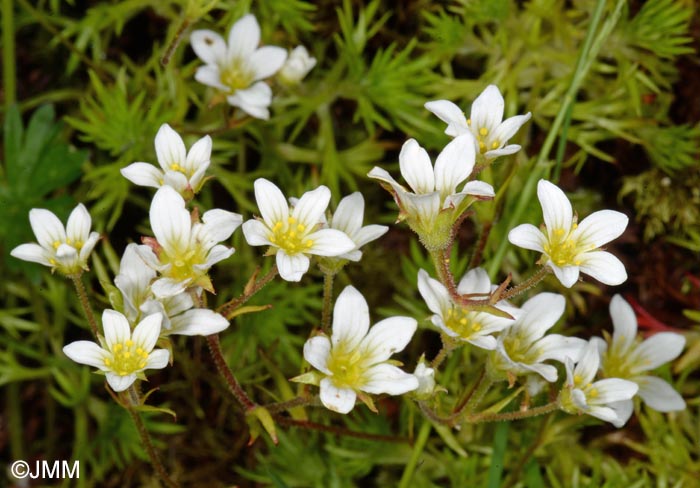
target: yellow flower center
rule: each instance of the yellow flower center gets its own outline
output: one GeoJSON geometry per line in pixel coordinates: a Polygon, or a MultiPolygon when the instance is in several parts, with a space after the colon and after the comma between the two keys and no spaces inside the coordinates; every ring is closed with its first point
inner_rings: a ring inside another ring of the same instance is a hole
{"type": "Polygon", "coordinates": [[[445,319],[446,326],[451,330],[458,334],[463,339],[468,340],[482,329],[483,325],[478,320],[478,314],[475,312],[465,310],[465,309],[453,307],[447,313],[445,319]]]}
{"type": "Polygon", "coordinates": [[[478,143],[480,153],[484,153],[488,151],[497,149],[501,146],[501,142],[498,139],[490,140],[489,136],[490,132],[488,128],[484,127],[480,127],[477,131],[476,128],[471,127],[471,118],[467,121],[478,143]]]}
{"type": "Polygon", "coordinates": [[[509,357],[512,361],[527,364],[534,364],[538,362],[539,352],[536,348],[530,347],[533,345],[524,340],[517,334],[508,334],[503,341],[503,345],[509,357]]]}
{"type": "Polygon", "coordinates": [[[544,246],[544,251],[554,264],[558,266],[573,265],[578,266],[582,264],[582,260],[578,259],[578,255],[585,250],[581,248],[576,240],[571,237],[573,231],[577,228],[577,224],[574,223],[569,233],[563,229],[559,228],[550,233],[548,241],[544,246]]]}
{"type": "Polygon", "coordinates": [[[134,344],[133,340],[129,339],[123,342],[114,344],[111,349],[112,356],[104,359],[104,365],[120,376],[126,376],[144,369],[146,366],[148,358],[148,352],[138,345],[134,344]]]}
{"type": "Polygon", "coordinates": [[[279,221],[274,224],[269,235],[269,240],[276,246],[286,251],[290,255],[306,252],[313,246],[314,241],[306,238],[309,229],[305,225],[298,223],[294,217],[289,217],[286,222],[279,221]]]}
{"type": "Polygon", "coordinates": [[[335,386],[339,388],[346,388],[357,389],[361,387],[365,384],[364,372],[368,369],[363,359],[362,351],[357,349],[350,351],[346,351],[342,344],[332,348],[327,365],[332,374],[332,380],[335,386]]]}
{"type": "Polygon", "coordinates": [[[194,266],[206,263],[206,256],[204,250],[201,246],[197,246],[193,249],[189,249],[183,254],[175,256],[169,256],[162,249],[159,258],[162,264],[172,264],[171,268],[162,274],[165,276],[180,281],[190,279],[195,280],[200,276],[204,274],[200,271],[195,269],[194,266]]]}
{"type": "Polygon", "coordinates": [[[248,88],[254,80],[254,74],[239,60],[234,60],[226,69],[222,70],[220,77],[222,84],[223,84],[229,87],[231,92],[235,92],[236,90],[248,88]]]}

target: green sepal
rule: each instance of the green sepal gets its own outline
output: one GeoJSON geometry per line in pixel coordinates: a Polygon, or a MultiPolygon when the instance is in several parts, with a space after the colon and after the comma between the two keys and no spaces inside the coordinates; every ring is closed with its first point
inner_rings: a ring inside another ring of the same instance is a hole
{"type": "Polygon", "coordinates": [[[319,386],[322,377],[317,371],[311,371],[290,379],[289,381],[300,383],[308,384],[316,386],[319,386]]]}
{"type": "Polygon", "coordinates": [[[242,315],[251,313],[255,313],[270,309],[272,308],[272,304],[266,304],[268,305],[254,306],[246,306],[234,309],[225,316],[229,321],[236,317],[242,315]]]}
{"type": "Polygon", "coordinates": [[[374,404],[373,399],[367,394],[361,391],[356,391],[357,397],[361,401],[374,413],[378,413],[378,411],[374,404]]]}
{"type": "Polygon", "coordinates": [[[162,407],[158,407],[151,405],[140,405],[133,407],[135,411],[143,412],[152,412],[163,413],[167,414],[171,416],[176,420],[177,416],[173,410],[166,408],[162,407]]]}
{"type": "Polygon", "coordinates": [[[260,425],[267,432],[274,444],[278,444],[278,437],[277,437],[275,424],[271,414],[265,407],[257,406],[247,411],[246,416],[246,421],[248,424],[250,432],[250,437],[248,445],[252,445],[259,436],[260,434],[260,425]]]}

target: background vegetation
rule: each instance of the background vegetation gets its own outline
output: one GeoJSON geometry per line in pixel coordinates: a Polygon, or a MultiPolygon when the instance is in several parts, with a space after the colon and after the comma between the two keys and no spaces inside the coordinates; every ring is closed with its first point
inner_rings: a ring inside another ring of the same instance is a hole
{"type": "MultiPolygon", "coordinates": [[[[202,209],[221,207],[250,216],[255,210],[251,183],[260,175],[272,179],[291,196],[322,183],[332,188],[334,203],[353,190],[363,191],[371,223],[394,224],[396,205],[365,174],[375,165],[396,170],[398,149],[411,136],[435,154],[448,142],[441,122],[422,107],[427,100],[448,99],[466,109],[487,84],[497,83],[505,97],[507,115],[532,111],[533,118],[516,139],[525,149],[482,175],[499,191],[495,202],[479,206],[478,225],[468,224],[454,252],[454,272],[459,276],[469,263],[469,252],[485,226],[490,228],[482,259],[493,279],[527,276],[533,255],[507,245],[506,233],[517,223],[540,221],[533,191],[536,180],[545,175],[569,191],[580,214],[604,207],[626,212],[632,223],[614,251],[625,262],[630,280],[613,290],[587,280],[568,290],[549,280],[546,288],[568,296],[567,331],[586,337],[611,328],[606,305],[614,292],[637,303],[640,321],[648,330],[668,326],[686,333],[687,352],[664,373],[689,402],[686,412],[665,415],[643,408],[621,431],[590,418],[554,414],[522,422],[476,425],[453,431],[428,423],[411,403],[388,397],[375,415],[359,405],[348,417],[308,408],[293,417],[317,423],[316,430],[281,426],[278,447],[262,437],[249,447],[248,427],[213,368],[202,339],[176,341],[175,366],[149,376],[151,386],[160,386],[149,402],[175,411],[178,419],[152,414],[146,420],[169,471],[185,486],[432,486],[691,487],[700,479],[700,376],[700,260],[700,61],[694,48],[700,38],[700,18],[695,0],[602,1],[586,0],[482,0],[424,1],[183,0],[111,1],[2,1],[3,102],[3,162],[0,178],[1,295],[4,305],[0,313],[0,466],[17,459],[81,459],[81,486],[156,486],[153,474],[127,413],[100,387],[102,379],[62,355],[62,346],[87,336],[87,327],[68,281],[8,256],[14,245],[33,240],[26,213],[33,207],[49,208],[65,219],[76,202],[85,202],[103,239],[92,261],[93,302],[99,309],[109,306],[107,293],[125,245],[149,234],[147,214],[151,191],[131,185],[118,171],[133,161],[155,161],[153,139],[160,124],[169,123],[191,143],[206,133],[214,139],[211,171],[216,177],[197,198],[202,209]],[[299,87],[273,86],[272,120],[231,119],[228,105],[209,106],[210,92],[192,78],[199,62],[188,43],[189,31],[206,27],[225,34],[235,20],[250,10],[262,25],[264,43],[290,48],[303,43],[319,63],[299,87]],[[347,436],[347,430],[386,436],[381,440],[347,436]]],[[[228,362],[252,396],[264,403],[292,398],[296,387],[286,379],[299,373],[302,345],[321,314],[321,280],[311,272],[299,286],[278,281],[267,286],[250,304],[275,304],[269,311],[237,318],[221,338],[228,362]]],[[[390,312],[417,317],[421,328],[402,358],[411,368],[420,354],[434,355],[441,346],[415,285],[417,268],[430,268],[429,261],[406,226],[397,225],[338,278],[337,291],[351,282],[367,297],[375,320],[390,312]]],[[[257,264],[268,263],[236,233],[232,242],[238,252],[214,270],[218,304],[239,294],[257,264]]],[[[452,355],[438,380],[449,390],[469,380],[468,352],[452,355]]]]}

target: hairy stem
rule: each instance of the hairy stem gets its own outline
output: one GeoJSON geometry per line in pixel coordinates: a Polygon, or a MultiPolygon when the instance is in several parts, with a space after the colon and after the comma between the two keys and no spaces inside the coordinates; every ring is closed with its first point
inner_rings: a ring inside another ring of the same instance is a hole
{"type": "Polygon", "coordinates": [[[139,403],[139,396],[133,384],[122,396],[124,401],[123,403],[130,415],[135,425],[142,443],[149,457],[151,463],[154,469],[165,485],[172,488],[180,486],[170,478],[167,473],[152,443],[151,438],[139,413],[135,408],[139,403]]]}
{"type": "Polygon", "coordinates": [[[298,420],[279,415],[274,417],[278,423],[282,425],[298,427],[330,433],[334,434],[362,439],[399,443],[409,443],[409,439],[403,437],[383,435],[360,432],[340,427],[326,425],[304,420],[298,420]]]}
{"type": "Polygon", "coordinates": [[[466,416],[464,420],[468,423],[477,423],[501,421],[510,421],[523,419],[537,416],[549,413],[558,410],[560,406],[558,400],[541,406],[530,409],[512,412],[498,413],[480,413],[466,416]]]}
{"type": "Polygon", "coordinates": [[[325,272],[324,275],[323,298],[321,329],[324,333],[328,333],[330,329],[331,315],[331,308],[333,293],[334,277],[334,273],[325,272]]]}
{"type": "Polygon", "coordinates": [[[497,298],[500,300],[504,300],[509,299],[522,293],[535,286],[546,277],[550,269],[543,265],[537,270],[538,271],[525,281],[515,286],[508,289],[497,298]]]}
{"type": "Polygon", "coordinates": [[[234,397],[245,411],[247,412],[255,408],[256,405],[245,392],[229,367],[226,362],[222,352],[218,334],[214,334],[207,336],[207,341],[211,355],[219,373],[224,379],[234,397]]]}
{"type": "Polygon", "coordinates": [[[314,405],[317,401],[317,397],[307,396],[302,395],[287,401],[279,402],[262,406],[266,409],[272,414],[289,410],[297,407],[314,405]]]}
{"type": "Polygon", "coordinates": [[[81,305],[93,334],[97,339],[98,335],[98,328],[96,319],[88,298],[87,292],[82,279],[82,273],[69,275],[73,283],[81,305]]]}

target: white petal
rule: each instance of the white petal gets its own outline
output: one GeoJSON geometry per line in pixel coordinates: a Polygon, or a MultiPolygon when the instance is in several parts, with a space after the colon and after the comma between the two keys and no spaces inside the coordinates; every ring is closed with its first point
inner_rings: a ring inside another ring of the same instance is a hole
{"type": "Polygon", "coordinates": [[[254,71],[254,80],[259,80],[270,77],[278,71],[283,65],[287,58],[287,50],[280,47],[272,46],[265,46],[256,50],[249,58],[249,66],[254,71]]]}
{"type": "Polygon", "coordinates": [[[308,229],[318,224],[327,208],[331,198],[330,190],[325,186],[320,186],[314,190],[304,193],[293,210],[292,217],[296,220],[298,224],[303,224],[308,229]]]}
{"type": "Polygon", "coordinates": [[[610,378],[597,381],[591,386],[599,392],[594,402],[591,398],[591,403],[604,404],[622,401],[631,399],[637,392],[639,388],[637,384],[631,381],[615,378],[610,378]]]}
{"type": "Polygon", "coordinates": [[[417,389],[419,385],[418,379],[412,374],[408,374],[397,367],[386,363],[378,364],[370,368],[365,374],[366,381],[360,389],[368,393],[375,394],[386,393],[390,395],[400,395],[417,389]]]}
{"type": "Polygon", "coordinates": [[[268,226],[272,227],[275,223],[279,222],[286,224],[289,214],[289,206],[283,194],[279,188],[271,182],[263,178],[259,178],[254,182],[255,197],[263,219],[268,226]]]}
{"type": "Polygon", "coordinates": [[[188,190],[189,182],[187,178],[183,173],[179,171],[168,170],[164,172],[163,181],[163,185],[169,186],[175,190],[182,195],[188,190]]]}
{"type": "MultiPolygon", "coordinates": [[[[552,360],[564,363],[567,358],[575,362],[579,362],[587,342],[584,339],[556,334],[548,334],[537,342],[538,359],[541,361],[552,360]]],[[[598,350],[596,343],[596,351],[598,350]]]]}
{"type": "Polygon", "coordinates": [[[105,309],[102,315],[102,322],[105,341],[108,348],[111,351],[114,345],[120,343],[122,343],[131,338],[131,328],[125,316],[115,310],[105,309]]]}
{"type": "Polygon", "coordinates": [[[389,227],[382,225],[378,225],[374,224],[372,225],[368,225],[363,227],[356,232],[351,237],[355,244],[357,248],[361,247],[368,243],[377,239],[389,231],[389,227]]]}
{"type": "Polygon", "coordinates": [[[63,349],[63,351],[69,358],[78,363],[95,367],[102,370],[107,370],[103,360],[110,355],[107,352],[95,343],[90,341],[77,341],[67,345],[63,349]]]}
{"type": "Polygon", "coordinates": [[[634,370],[636,372],[652,370],[678,357],[681,353],[685,345],[685,337],[679,334],[671,332],[662,332],[654,335],[643,341],[636,349],[633,354],[634,361],[635,365],[634,370]]]}
{"type": "Polygon", "coordinates": [[[395,353],[403,350],[410,341],[417,327],[417,320],[407,317],[390,317],[379,322],[371,328],[363,341],[361,346],[365,351],[365,357],[372,357],[371,363],[378,363],[386,360],[395,353]]]}
{"type": "Polygon", "coordinates": [[[404,187],[397,182],[387,171],[379,167],[375,167],[366,175],[371,178],[379,180],[389,184],[396,191],[402,193],[406,191],[404,187]]]}
{"type": "Polygon", "coordinates": [[[212,147],[212,140],[210,136],[206,135],[193,144],[186,156],[183,166],[188,173],[194,173],[203,165],[209,165],[212,147]]]}
{"type": "Polygon", "coordinates": [[[279,249],[276,255],[276,262],[279,272],[281,278],[287,281],[298,282],[308,270],[310,262],[309,258],[303,254],[288,255],[284,250],[279,249]]]}
{"type": "Polygon", "coordinates": [[[203,224],[199,229],[199,235],[205,248],[209,248],[215,244],[221,242],[230,238],[232,234],[242,223],[242,216],[236,213],[227,211],[220,209],[213,209],[204,213],[202,217],[203,224]]]}
{"type": "Polygon", "coordinates": [[[195,74],[195,80],[205,85],[215,88],[224,92],[228,92],[232,89],[221,82],[221,73],[218,66],[210,65],[206,65],[198,68],[195,74]]]}
{"type": "Polygon", "coordinates": [[[624,401],[616,402],[608,404],[608,407],[612,409],[615,413],[618,418],[613,423],[616,427],[620,428],[628,421],[632,414],[634,410],[634,402],[631,400],[626,400],[624,401]]]}
{"type": "Polygon", "coordinates": [[[417,217],[422,224],[427,226],[431,225],[437,217],[441,209],[440,202],[440,196],[439,192],[433,192],[427,194],[415,195],[411,193],[407,193],[404,195],[406,199],[405,201],[406,205],[413,208],[409,210],[415,213],[414,218],[417,217]]]}
{"type": "Polygon", "coordinates": [[[304,359],[308,362],[315,368],[327,375],[331,374],[327,364],[330,355],[331,345],[329,338],[324,335],[320,335],[311,338],[304,343],[303,353],[304,359]]]}
{"type": "Polygon", "coordinates": [[[575,369],[574,374],[579,377],[581,382],[585,384],[591,383],[595,377],[599,367],[600,361],[600,357],[596,343],[587,342],[583,349],[583,353],[575,369]]]}
{"type": "Polygon", "coordinates": [[[177,295],[185,291],[189,285],[191,280],[178,280],[171,278],[160,278],[151,284],[151,289],[154,295],[158,298],[165,298],[177,295]]]}
{"type": "Polygon", "coordinates": [[[260,28],[255,16],[251,14],[247,14],[234,23],[229,33],[228,42],[228,58],[230,62],[233,58],[243,59],[248,59],[254,52],[260,42],[260,28]]]}
{"type": "Polygon", "coordinates": [[[600,419],[604,421],[612,423],[615,427],[619,428],[623,426],[624,424],[617,411],[616,412],[613,408],[600,406],[592,406],[587,409],[585,413],[600,419]]]}
{"type": "Polygon", "coordinates": [[[39,244],[46,249],[53,249],[56,242],[61,243],[66,241],[66,234],[64,226],[57,216],[48,210],[44,209],[37,209],[35,208],[30,210],[29,214],[30,224],[39,244]]]}
{"type": "Polygon", "coordinates": [[[322,229],[307,236],[307,240],[314,242],[307,252],[311,254],[322,256],[338,256],[351,251],[356,247],[355,243],[343,232],[333,229],[322,229]]]}
{"type": "Polygon", "coordinates": [[[207,64],[222,65],[226,60],[226,54],[227,50],[225,40],[217,33],[210,30],[196,30],[191,34],[190,41],[193,49],[198,57],[207,64]]]}
{"type": "Polygon", "coordinates": [[[499,157],[513,154],[517,152],[521,149],[521,145],[511,144],[499,149],[490,150],[482,155],[487,159],[495,159],[499,157]]]}
{"type": "Polygon", "coordinates": [[[548,364],[538,363],[533,364],[515,363],[526,371],[531,372],[538,374],[547,381],[551,383],[557,381],[558,376],[557,369],[553,366],[548,364]]]}
{"type": "Polygon", "coordinates": [[[158,188],[161,186],[163,177],[164,176],[162,171],[151,164],[142,162],[136,162],[120,170],[120,173],[127,179],[137,185],[158,188]]]}
{"type": "Polygon", "coordinates": [[[186,149],[183,141],[179,134],[175,131],[167,124],[163,124],[160,128],[155,138],[155,146],[158,162],[164,171],[172,170],[171,166],[175,164],[179,166],[184,164],[186,159],[186,149]]]}
{"type": "Polygon", "coordinates": [[[106,379],[111,388],[116,392],[120,392],[125,390],[129,388],[134,382],[137,378],[136,374],[132,374],[124,376],[117,375],[113,373],[108,372],[106,375],[106,379]]]}
{"type": "Polygon", "coordinates": [[[215,245],[209,252],[206,259],[205,263],[193,266],[194,269],[200,271],[204,273],[209,269],[215,264],[229,257],[234,253],[235,249],[222,245],[215,245]]]}
{"type": "Polygon", "coordinates": [[[541,179],[538,183],[537,194],[542,207],[544,221],[549,235],[550,235],[558,229],[562,229],[568,233],[571,228],[573,220],[573,211],[570,202],[562,190],[548,181],[541,179]]]}
{"type": "Polygon", "coordinates": [[[522,248],[540,252],[544,252],[544,245],[546,242],[546,238],[538,228],[531,224],[521,224],[510,231],[508,235],[508,240],[514,245],[522,248]]]}
{"type": "Polygon", "coordinates": [[[566,302],[563,296],[556,294],[544,292],[537,295],[530,299],[521,307],[523,313],[513,326],[518,328],[518,333],[523,332],[528,337],[529,342],[533,342],[541,337],[557,322],[564,312],[565,308],[566,302]]]}
{"type": "Polygon", "coordinates": [[[190,214],[185,208],[185,203],[181,195],[168,185],[159,188],[152,200],[150,211],[150,221],[153,232],[159,244],[170,257],[178,256],[186,253],[190,242],[191,222],[190,214]]]}
{"type": "Polygon", "coordinates": [[[548,265],[562,285],[568,288],[570,288],[578,281],[580,270],[578,266],[565,266],[561,267],[553,264],[550,259],[550,261],[548,261],[548,265]]]}
{"type": "Polygon", "coordinates": [[[430,311],[443,317],[452,306],[452,302],[450,298],[448,290],[438,281],[430,277],[426,271],[422,269],[418,273],[418,288],[421,295],[425,301],[430,311]]]}
{"type": "Polygon", "coordinates": [[[356,394],[352,389],[346,388],[337,388],[332,382],[332,378],[325,378],[320,381],[320,400],[325,407],[331,410],[342,414],[346,414],[351,411],[354,406],[356,398],[356,394]]]}
{"type": "Polygon", "coordinates": [[[504,100],[498,88],[494,85],[489,85],[474,101],[471,108],[471,126],[473,129],[488,128],[489,134],[495,131],[502,120],[504,108],[504,100]]]}
{"type": "Polygon", "coordinates": [[[145,365],[144,369],[160,369],[165,368],[168,364],[169,359],[170,355],[169,351],[165,349],[158,349],[151,352],[148,357],[146,367],[145,365]]]}
{"type": "Polygon", "coordinates": [[[461,294],[483,293],[488,294],[491,290],[491,281],[486,271],[482,268],[473,268],[466,273],[460,281],[456,290],[461,294]]]}
{"type": "Polygon", "coordinates": [[[487,335],[485,336],[480,336],[468,339],[466,341],[475,346],[485,350],[492,351],[496,349],[497,343],[496,339],[493,336],[487,335]]]}
{"type": "Polygon", "coordinates": [[[69,245],[65,244],[61,244],[56,251],[55,257],[61,266],[72,269],[79,265],[79,259],[78,251],[73,247],[69,245]]]}
{"type": "Polygon", "coordinates": [[[26,261],[38,263],[47,266],[53,266],[50,261],[52,257],[52,253],[51,253],[40,245],[33,243],[28,243],[26,244],[22,244],[14,248],[10,253],[13,257],[26,261]]]}
{"type": "Polygon", "coordinates": [[[81,203],[72,211],[68,219],[66,227],[66,232],[67,238],[71,240],[73,244],[77,241],[84,242],[88,239],[90,233],[91,223],[91,217],[85,206],[81,203]]]}
{"type": "Polygon", "coordinates": [[[591,251],[578,256],[581,261],[580,268],[581,272],[590,276],[604,284],[611,285],[619,285],[627,280],[627,274],[623,263],[616,257],[610,253],[605,251],[591,251]]]}
{"type": "Polygon", "coordinates": [[[246,89],[238,90],[232,95],[226,98],[229,104],[239,107],[251,116],[265,120],[269,119],[269,113],[268,108],[272,100],[272,92],[269,86],[263,82],[258,82],[246,89]]]}
{"type": "Polygon", "coordinates": [[[615,295],[610,302],[610,316],[611,314],[614,330],[612,341],[616,349],[622,353],[626,353],[634,343],[637,336],[637,330],[638,326],[636,316],[631,306],[623,299],[621,295],[615,295]]]}
{"type": "Polygon", "coordinates": [[[451,194],[455,192],[457,186],[471,174],[475,163],[475,153],[473,136],[470,134],[465,134],[452,140],[443,150],[437,158],[434,169],[435,179],[435,189],[443,195],[451,194]]]}
{"type": "Polygon", "coordinates": [[[163,316],[159,313],[155,313],[144,318],[135,328],[132,335],[132,339],[134,343],[140,345],[145,351],[149,352],[152,350],[156,343],[160,334],[161,327],[163,316]]]}
{"type": "Polygon", "coordinates": [[[471,195],[479,197],[488,198],[495,198],[495,193],[493,187],[489,184],[485,182],[477,180],[475,180],[466,183],[461,192],[471,195]]]}
{"type": "Polygon", "coordinates": [[[269,240],[269,236],[271,232],[267,226],[261,222],[254,219],[251,219],[242,224],[242,229],[247,243],[252,246],[273,245],[269,240]]]}
{"type": "Polygon", "coordinates": [[[454,137],[460,134],[468,133],[468,127],[465,114],[458,106],[451,102],[446,100],[438,100],[425,103],[425,108],[434,114],[444,122],[448,124],[448,126],[445,131],[446,134],[454,137]]]}
{"type": "Polygon", "coordinates": [[[590,246],[597,248],[607,243],[620,236],[626,228],[629,220],[626,215],[616,211],[610,210],[602,210],[593,213],[580,222],[572,237],[576,241],[578,246],[590,246]]]}
{"type": "Polygon", "coordinates": [[[226,329],[230,324],[226,318],[219,314],[207,309],[193,309],[172,318],[171,321],[171,328],[166,332],[169,334],[174,334],[190,336],[197,335],[205,336],[218,333],[226,329]]]}
{"type": "Polygon", "coordinates": [[[499,142],[502,147],[509,139],[515,135],[522,125],[524,125],[531,117],[531,113],[528,112],[527,114],[523,115],[514,116],[507,119],[500,124],[491,136],[490,139],[499,142]]]}
{"type": "Polygon", "coordinates": [[[686,408],[686,403],[680,394],[668,383],[662,379],[652,376],[643,376],[641,377],[635,377],[634,380],[639,386],[638,394],[649,407],[660,412],[666,412],[679,411],[686,408]]]}
{"type": "Polygon", "coordinates": [[[425,150],[419,145],[415,139],[410,139],[403,144],[399,157],[400,170],[403,177],[416,194],[422,194],[434,191],[435,185],[435,178],[433,169],[430,158],[425,150]]]}
{"type": "Polygon", "coordinates": [[[370,322],[368,305],[361,293],[352,286],[347,286],[339,295],[334,305],[331,342],[334,348],[340,345],[347,351],[354,350],[362,341],[365,337],[369,328],[370,322]]]}
{"type": "Polygon", "coordinates": [[[81,248],[79,253],[79,257],[82,262],[86,262],[88,257],[101,237],[99,233],[95,232],[91,232],[81,248]]]}
{"type": "Polygon", "coordinates": [[[343,198],[338,205],[336,210],[332,218],[332,227],[342,231],[352,237],[354,233],[359,231],[362,227],[364,211],[364,200],[361,192],[356,192],[343,198]]]}

